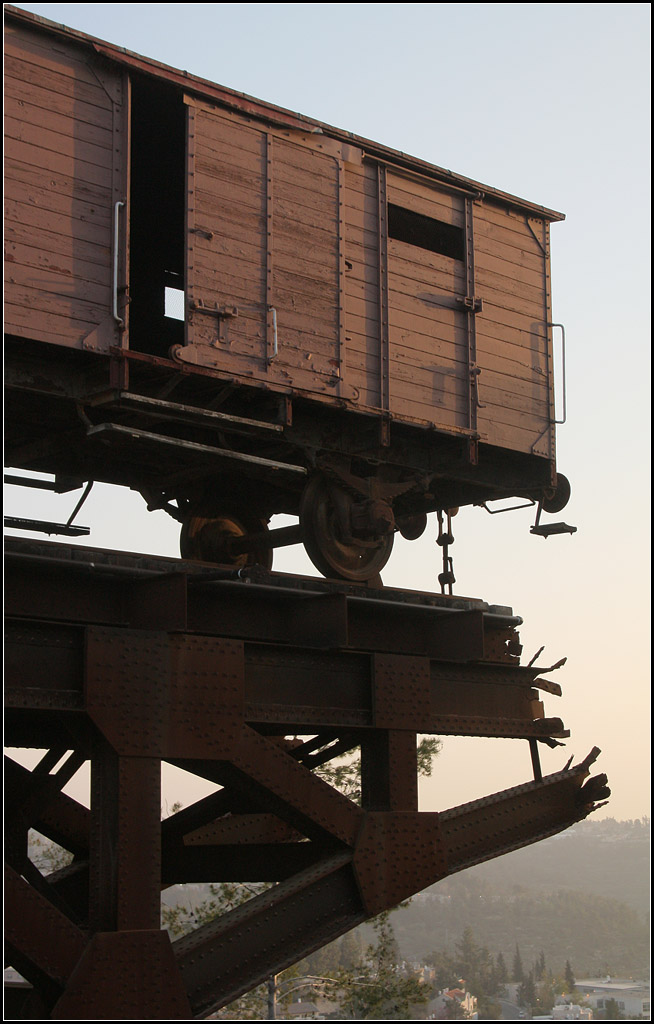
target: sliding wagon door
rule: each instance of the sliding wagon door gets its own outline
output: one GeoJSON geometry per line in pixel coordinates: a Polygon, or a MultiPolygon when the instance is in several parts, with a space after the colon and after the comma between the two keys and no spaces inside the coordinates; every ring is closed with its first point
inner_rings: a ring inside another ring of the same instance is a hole
{"type": "Polygon", "coordinates": [[[386,208],[388,337],[382,336],[382,346],[387,348],[389,393],[386,399],[392,413],[402,419],[416,418],[447,430],[466,430],[471,427],[468,318],[463,301],[467,292],[464,198],[438,189],[427,183],[380,168],[380,188],[385,191],[386,208]]]}
{"type": "Polygon", "coordinates": [[[188,194],[187,223],[187,344],[180,354],[184,360],[243,374],[265,374],[268,352],[265,254],[266,248],[266,133],[210,108],[188,106],[187,180],[188,194]]]}
{"type": "Polygon", "coordinates": [[[479,289],[484,298],[483,309],[476,321],[480,395],[479,426],[482,437],[499,446],[554,459],[553,401],[549,256],[549,224],[544,220],[485,201],[475,211],[475,259],[479,289]]]}
{"type": "Polygon", "coordinates": [[[181,359],[245,376],[257,382],[273,382],[310,391],[334,391],[339,385],[339,162],[334,158],[314,150],[304,139],[275,130],[226,111],[189,105],[187,264],[187,345],[178,353],[181,359]]]}
{"type": "Polygon", "coordinates": [[[339,395],[344,367],[341,343],[343,332],[341,234],[343,164],[339,156],[324,152],[314,136],[291,131],[277,134],[269,138],[269,243],[268,260],[269,302],[275,312],[277,334],[270,369],[278,378],[300,389],[339,395]]]}

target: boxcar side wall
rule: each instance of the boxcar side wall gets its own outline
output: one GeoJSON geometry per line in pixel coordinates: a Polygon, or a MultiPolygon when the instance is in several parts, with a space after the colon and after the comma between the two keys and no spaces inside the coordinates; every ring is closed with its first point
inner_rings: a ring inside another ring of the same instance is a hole
{"type": "MultiPolygon", "coordinates": [[[[185,182],[180,162],[179,201],[186,205],[185,238],[179,225],[180,276],[185,251],[185,336],[172,350],[160,318],[148,331],[147,305],[130,347],[235,377],[255,386],[282,389],[397,421],[470,437],[512,451],[554,460],[553,395],[548,220],[461,181],[451,184],[385,160],[322,129],[300,130],[221,106],[195,94],[186,96],[187,135],[175,144],[186,161],[185,182]]],[[[130,72],[79,42],[10,21],[6,41],[6,333],[105,354],[115,344],[130,348],[126,291],[129,284],[129,209],[141,193],[129,197],[129,145],[138,150],[139,124],[135,119],[129,139],[130,72]],[[113,243],[117,225],[120,259],[116,274],[113,243]]],[[[172,99],[181,107],[182,89],[168,80],[160,104],[172,99]]],[[[139,282],[147,274],[149,265],[142,257],[139,282]]]]}
{"type": "MultiPolygon", "coordinates": [[[[96,58],[89,49],[10,23],[5,30],[5,239],[6,245],[5,332],[19,336],[74,348],[105,351],[119,340],[119,323],[113,315],[113,264],[112,243],[116,202],[127,199],[126,79],[122,70],[96,58]]],[[[123,233],[123,258],[127,250],[123,233]]]]}
{"type": "Polygon", "coordinates": [[[548,251],[547,224],[483,199],[377,162],[356,147],[343,145],[320,134],[295,132],[190,100],[188,137],[187,336],[177,358],[268,384],[346,400],[349,407],[454,433],[470,434],[499,447],[553,458],[548,251]]]}

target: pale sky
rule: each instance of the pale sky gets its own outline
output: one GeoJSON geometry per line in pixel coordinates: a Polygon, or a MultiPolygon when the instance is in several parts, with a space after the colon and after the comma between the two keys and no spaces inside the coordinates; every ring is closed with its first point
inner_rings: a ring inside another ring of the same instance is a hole
{"type": "MultiPolygon", "coordinates": [[[[566,222],[552,225],[553,316],[566,327],[568,422],[558,432],[558,467],[572,482],[572,499],[560,518],[578,527],[577,534],[543,539],[529,535],[534,509],[492,517],[480,509],[464,510],[454,521],[455,592],[512,607],[525,621],[521,631],[525,662],[543,645],[542,665],[569,658],[554,678],[564,687],[561,699],[545,694],[545,715],[561,717],[572,734],[565,748],[541,753],[544,772],[558,771],[572,753],[580,761],[595,744],[603,750],[595,770],[607,772],[613,795],[600,817],[633,818],[649,814],[650,742],[649,661],[650,413],[649,4],[354,4],[18,4],[24,9],[208,79],[342,128],[566,214],[566,222]]],[[[422,787],[421,809],[440,810],[531,779],[528,745],[523,741],[446,739],[432,779],[422,787]]],[[[177,555],[177,525],[163,513],[149,514],[138,495],[96,485],[78,521],[92,527],[90,545],[177,555]]],[[[439,555],[434,522],[416,543],[399,542],[383,575],[384,584],[411,589],[438,590],[439,555]]],[[[7,488],[5,514],[66,520],[78,498],[7,488]]],[[[300,548],[275,553],[275,569],[316,574],[300,548]]],[[[189,801],[170,782],[165,799],[189,801]]]]}

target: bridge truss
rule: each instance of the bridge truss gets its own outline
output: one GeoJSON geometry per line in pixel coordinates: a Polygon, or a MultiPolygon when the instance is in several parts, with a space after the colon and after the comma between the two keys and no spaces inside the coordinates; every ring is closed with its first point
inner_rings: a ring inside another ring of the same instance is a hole
{"type": "Polygon", "coordinates": [[[545,716],[541,695],[561,693],[549,670],[519,664],[518,617],[479,601],[286,576],[253,569],[240,574],[196,563],[33,541],[9,540],[6,551],[6,745],[45,752],[31,771],[10,755],[6,761],[6,959],[30,984],[7,992],[7,1012],[53,1019],[186,1019],[203,1017],[343,933],[451,873],[554,834],[587,815],[608,793],[605,775],[589,777],[596,749],[583,761],[543,778],[538,755],[539,743],[554,745],[567,734],[560,719],[545,716]],[[417,737],[427,734],[524,739],[531,753],[533,780],[439,813],[418,810],[417,737]],[[161,891],[179,882],[276,882],[243,905],[173,941],[161,926],[161,891]],[[161,820],[161,762],[168,762],[218,786],[215,792],[161,820]],[[361,758],[361,802],[350,800],[320,776],[320,769],[350,751],[361,758]],[[70,866],[45,876],[28,857],[28,830],[35,829],[74,855],[70,866]],[[84,762],[91,764],[90,808],[62,792],[84,762]]]}

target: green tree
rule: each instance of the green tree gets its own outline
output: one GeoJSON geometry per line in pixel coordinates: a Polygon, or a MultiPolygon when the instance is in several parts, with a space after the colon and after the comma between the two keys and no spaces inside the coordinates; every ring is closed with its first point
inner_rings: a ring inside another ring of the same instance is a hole
{"type": "MultiPolygon", "coordinates": [[[[361,759],[346,755],[344,757],[325,764],[316,769],[316,774],[357,804],[361,801],[361,759]]],[[[417,747],[417,753],[418,775],[425,777],[431,777],[434,759],[438,756],[442,746],[440,739],[433,737],[422,737],[417,747]]]]}
{"type": "Polygon", "coordinates": [[[512,981],[522,983],[525,977],[524,970],[520,953],[519,947],[516,943],[516,948],[513,960],[512,971],[512,981]]]}
{"type": "Polygon", "coordinates": [[[569,993],[575,989],[576,980],[569,960],[566,960],[565,967],[565,972],[564,976],[565,980],[565,991],[569,993]]]}
{"type": "Polygon", "coordinates": [[[458,983],[458,974],[456,969],[454,957],[450,953],[442,951],[433,951],[426,959],[427,963],[434,967],[435,975],[434,981],[435,987],[438,991],[448,988],[455,987],[458,983]]]}
{"type": "Polygon", "coordinates": [[[451,1020],[461,1020],[468,1019],[466,1011],[456,998],[452,998],[447,1001],[444,1011],[444,1019],[451,1020]]]}
{"type": "Polygon", "coordinates": [[[339,941],[338,965],[343,969],[351,968],[361,959],[362,953],[362,944],[359,935],[354,930],[345,934],[339,941]]]}
{"type": "Polygon", "coordinates": [[[629,1019],[621,1012],[616,1000],[612,998],[605,1000],[604,1011],[602,1017],[603,1019],[611,1021],[629,1019]]]}
{"type": "Polygon", "coordinates": [[[34,830],[30,830],[28,837],[28,855],[33,864],[38,868],[42,875],[49,875],[66,867],[73,861],[73,855],[53,841],[34,830]]]}
{"type": "Polygon", "coordinates": [[[472,930],[468,926],[465,930],[461,940],[455,947],[459,976],[465,979],[468,990],[475,996],[496,994],[498,987],[497,977],[493,958],[486,947],[480,945],[476,942],[472,930]]]}
{"type": "Polygon", "coordinates": [[[441,740],[435,737],[422,737],[418,745],[417,751],[418,765],[418,774],[424,777],[430,777],[432,774],[434,760],[438,755],[442,747],[441,740]]]}
{"type": "Polygon", "coordinates": [[[499,952],[496,958],[496,971],[498,986],[503,987],[508,981],[508,972],[502,952],[499,952]]]}
{"type": "Polygon", "coordinates": [[[485,950],[484,952],[476,941],[472,930],[468,925],[464,930],[461,938],[455,945],[456,964],[459,975],[469,983],[471,979],[479,974],[485,950]]]}
{"type": "Polygon", "coordinates": [[[493,1019],[501,1019],[502,1008],[500,1002],[491,996],[485,995],[481,995],[477,997],[477,1007],[478,1019],[490,1020],[493,1019]]]}
{"type": "Polygon", "coordinates": [[[546,971],[546,966],[545,955],[542,950],[534,965],[534,977],[536,981],[540,981],[544,978],[546,971]]]}
{"type": "Polygon", "coordinates": [[[530,1008],[536,1005],[537,999],[537,994],[533,974],[531,971],[524,979],[517,991],[517,1001],[519,1006],[530,1008]]]}
{"type": "Polygon", "coordinates": [[[374,921],[376,941],[368,947],[365,959],[350,970],[340,972],[335,992],[340,996],[339,1003],[345,1019],[359,1020],[376,1019],[388,1020],[407,1019],[412,1005],[425,1003],[431,995],[429,988],[419,982],[415,976],[402,972],[398,966],[397,946],[387,910],[374,921]]]}

